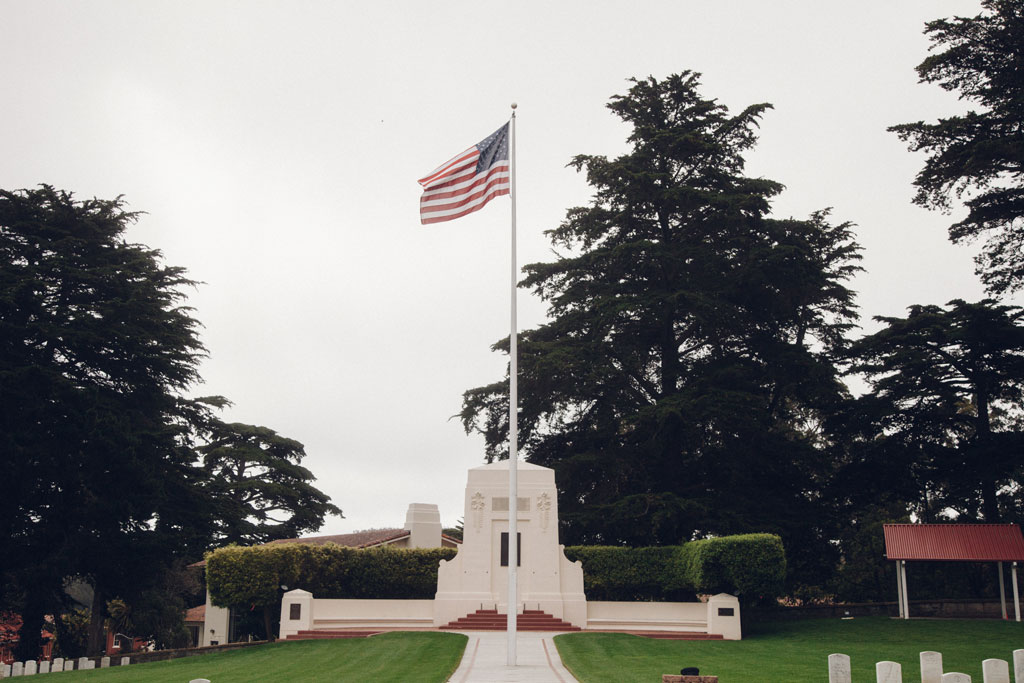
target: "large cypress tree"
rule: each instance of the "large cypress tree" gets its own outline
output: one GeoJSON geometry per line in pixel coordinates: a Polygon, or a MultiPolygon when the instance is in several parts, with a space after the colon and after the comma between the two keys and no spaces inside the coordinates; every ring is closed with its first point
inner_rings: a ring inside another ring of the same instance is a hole
{"type": "Polygon", "coordinates": [[[868,492],[884,486],[875,496],[905,502],[919,518],[930,520],[953,511],[964,520],[980,519],[992,523],[1019,518],[1021,474],[1019,454],[1024,443],[1024,432],[1019,417],[1024,400],[1024,310],[987,300],[971,303],[955,299],[946,306],[911,306],[907,318],[877,317],[886,327],[856,342],[849,350],[855,360],[850,371],[865,374],[873,390],[858,400],[854,415],[867,437],[851,451],[855,457],[841,469],[845,480],[868,492]]]}
{"type": "Polygon", "coordinates": [[[949,227],[949,238],[955,243],[968,243],[980,238],[987,238],[976,260],[979,272],[989,291],[999,294],[1024,288],[1024,4],[1018,0],[981,0],[983,11],[974,17],[957,17],[929,22],[925,28],[936,51],[916,68],[922,82],[936,84],[975,107],[963,114],[928,123],[921,121],[891,127],[913,150],[929,154],[915,181],[917,191],[914,202],[925,207],[949,212],[955,200],[964,199],[969,214],[949,227]]]}
{"type": "Polygon", "coordinates": [[[205,541],[204,524],[209,511],[196,484],[201,476],[188,443],[189,415],[202,407],[183,399],[180,392],[196,381],[203,348],[197,336],[198,325],[182,302],[190,282],[182,269],[161,265],[158,252],[125,241],[124,230],[135,218],[119,200],[79,200],[45,185],[37,190],[0,191],[0,455],[8,485],[0,499],[0,555],[5,573],[23,590],[21,655],[35,657],[43,613],[59,610],[64,580],[77,574],[95,588],[90,651],[99,649],[104,601],[116,590],[153,581],[176,552],[185,551],[197,536],[205,541]]]}
{"type": "MultiPolygon", "coordinates": [[[[757,103],[732,116],[725,106],[698,94],[699,74],[686,72],[663,79],[635,80],[627,95],[614,97],[608,107],[632,127],[629,152],[620,157],[577,156],[571,164],[584,171],[595,192],[591,205],[570,209],[563,224],[547,233],[561,254],[554,262],[530,264],[521,284],[549,302],[549,322],[522,333],[520,348],[520,425],[524,452],[531,462],[556,468],[564,536],[568,541],[643,544],[674,543],[704,534],[762,530],[784,532],[791,545],[813,546],[817,486],[824,467],[819,412],[845,396],[830,358],[855,316],[852,292],[844,286],[860,256],[848,225],[830,225],[826,211],[805,220],[769,219],[770,200],[783,189],[776,181],[744,176],[744,154],[755,145],[757,124],[770,105],[757,103]]],[[[507,380],[465,392],[462,416],[465,427],[485,434],[488,459],[507,457],[507,380]]],[[[508,352],[507,338],[494,347],[508,352]]]]}
{"type": "Polygon", "coordinates": [[[203,468],[207,475],[207,493],[216,506],[215,544],[219,546],[235,543],[246,545],[265,543],[277,539],[298,537],[301,533],[320,529],[327,515],[342,515],[341,510],[331,503],[328,496],[312,485],[316,477],[300,463],[306,454],[302,443],[282,436],[266,427],[236,423],[226,423],[214,418],[205,427],[205,444],[199,448],[203,468]]]}

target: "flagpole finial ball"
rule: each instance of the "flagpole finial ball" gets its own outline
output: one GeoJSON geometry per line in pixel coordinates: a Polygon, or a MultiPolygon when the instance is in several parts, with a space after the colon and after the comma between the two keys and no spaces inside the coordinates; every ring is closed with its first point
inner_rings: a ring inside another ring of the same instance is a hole
{"type": "Polygon", "coordinates": [[[510,105],[513,110],[517,108],[517,103],[514,102],[510,105]]]}

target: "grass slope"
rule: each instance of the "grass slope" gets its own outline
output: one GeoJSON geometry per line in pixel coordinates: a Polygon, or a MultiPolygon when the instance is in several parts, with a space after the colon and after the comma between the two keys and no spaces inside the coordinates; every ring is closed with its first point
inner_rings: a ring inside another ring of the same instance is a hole
{"type": "Polygon", "coordinates": [[[74,683],[180,683],[199,678],[210,679],[212,683],[287,682],[392,682],[443,683],[458,667],[468,639],[465,635],[432,632],[383,634],[366,639],[291,641],[167,661],[74,673],[74,683]]]}
{"type": "Polygon", "coordinates": [[[981,662],[987,658],[1000,658],[1012,663],[1012,650],[1024,648],[1024,624],[1012,622],[961,620],[899,620],[878,618],[784,621],[751,625],[742,641],[662,641],[621,634],[580,633],[556,636],[555,642],[564,665],[583,683],[623,683],[660,680],[662,673],[678,674],[682,666],[698,666],[702,674],[719,676],[722,683],[819,683],[828,679],[827,656],[835,652],[850,655],[854,683],[872,683],[875,679],[875,662],[887,660],[901,662],[904,681],[920,680],[919,651],[935,650],[943,654],[943,671],[968,673],[976,681],[982,681],[981,662]]]}

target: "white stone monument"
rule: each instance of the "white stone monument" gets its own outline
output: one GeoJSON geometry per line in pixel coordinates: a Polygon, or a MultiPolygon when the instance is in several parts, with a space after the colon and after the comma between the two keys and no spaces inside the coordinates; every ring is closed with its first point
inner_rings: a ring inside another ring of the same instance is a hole
{"type": "Polygon", "coordinates": [[[558,506],[553,469],[523,462],[518,463],[518,502],[509,505],[509,462],[504,461],[470,469],[466,488],[463,542],[455,558],[440,563],[435,601],[435,625],[443,625],[481,609],[496,609],[503,614],[508,614],[508,535],[510,510],[516,509],[519,538],[518,600],[515,606],[519,614],[525,609],[541,611],[585,629],[587,623],[587,610],[581,563],[567,560],[558,539],[558,506]]]}

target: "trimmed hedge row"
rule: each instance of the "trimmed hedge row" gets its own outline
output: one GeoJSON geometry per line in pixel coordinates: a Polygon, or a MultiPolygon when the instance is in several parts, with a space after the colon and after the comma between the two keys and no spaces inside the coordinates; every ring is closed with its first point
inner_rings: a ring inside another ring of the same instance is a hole
{"type": "Polygon", "coordinates": [[[643,600],[666,601],[690,600],[697,594],[732,593],[746,602],[778,596],[783,592],[787,564],[781,538],[772,534],[746,534],[693,541],[680,546],[633,548],[606,546],[572,546],[565,549],[566,556],[573,561],[579,560],[583,566],[585,590],[588,600],[627,601],[643,600]]]}
{"type": "MultiPolygon", "coordinates": [[[[267,546],[222,548],[206,555],[206,577],[213,604],[221,606],[277,605],[281,598],[281,585],[308,590],[318,598],[431,599],[436,591],[439,560],[454,558],[456,549],[404,549],[388,548],[356,549],[334,545],[279,544],[267,546]]],[[[634,548],[603,546],[569,546],[564,551],[569,560],[582,562],[586,595],[589,600],[653,601],[691,601],[695,594],[732,593],[745,602],[781,595],[787,565],[781,539],[773,534],[748,534],[695,541],[679,546],[634,548]]]]}
{"type": "Polygon", "coordinates": [[[420,549],[375,548],[357,549],[330,544],[319,546],[300,544],[281,544],[269,546],[241,547],[234,546],[216,550],[206,556],[206,575],[212,603],[219,606],[273,605],[280,602],[282,585],[307,590],[321,598],[432,599],[436,591],[438,566],[441,559],[451,559],[458,551],[450,548],[420,549]]]}

